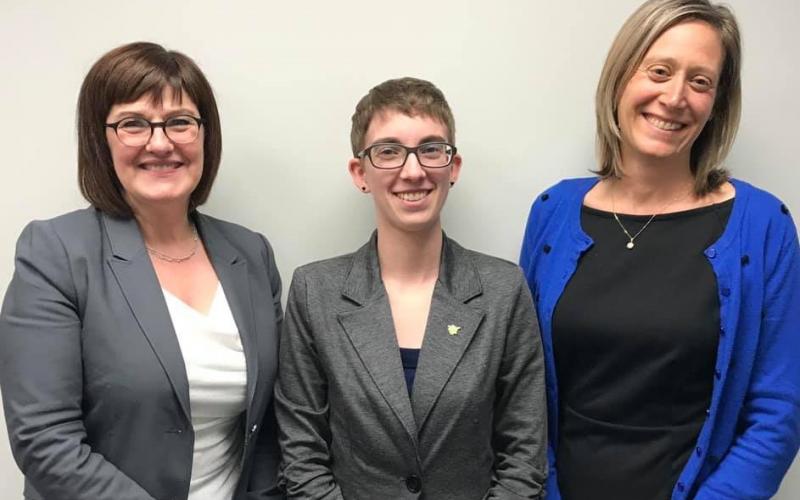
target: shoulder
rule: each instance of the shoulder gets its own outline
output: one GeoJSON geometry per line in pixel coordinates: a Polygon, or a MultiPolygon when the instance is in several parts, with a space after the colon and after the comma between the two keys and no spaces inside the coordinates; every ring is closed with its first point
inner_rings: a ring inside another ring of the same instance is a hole
{"type": "Polygon", "coordinates": [[[524,283],[524,278],[520,267],[514,262],[498,257],[486,254],[465,248],[455,241],[448,237],[447,244],[453,249],[453,253],[460,262],[468,262],[475,270],[481,282],[482,287],[484,291],[507,287],[514,287],[524,283]]]}
{"type": "Polygon", "coordinates": [[[101,212],[91,207],[74,211],[49,219],[32,221],[23,229],[18,242],[18,251],[27,244],[42,251],[53,252],[60,248],[65,249],[75,247],[99,248],[102,231],[101,212]]]}
{"type": "Polygon", "coordinates": [[[548,188],[538,195],[533,201],[529,217],[529,221],[534,220],[549,219],[553,214],[561,213],[560,210],[566,205],[581,204],[583,199],[586,194],[598,181],[598,177],[586,177],[582,178],[565,179],[548,188]]]}
{"type": "Polygon", "coordinates": [[[204,225],[211,228],[220,233],[232,242],[237,242],[245,244],[250,243],[256,245],[263,246],[262,239],[264,239],[263,235],[244,226],[239,224],[224,220],[202,213],[198,213],[197,216],[199,221],[204,225]]]}
{"type": "Polygon", "coordinates": [[[196,219],[202,232],[202,237],[206,245],[215,248],[224,253],[230,253],[229,247],[233,248],[235,252],[250,260],[258,262],[263,261],[269,266],[274,265],[274,251],[269,241],[263,234],[238,224],[220,219],[204,214],[198,213],[196,219]]]}
{"type": "Polygon", "coordinates": [[[769,192],[742,181],[735,179],[731,181],[736,191],[734,205],[734,212],[738,208],[741,215],[741,221],[744,228],[760,228],[767,231],[776,231],[796,233],[795,226],[789,209],[785,203],[777,197],[769,192]],[[736,207],[738,202],[741,207],[736,207]]]}
{"type": "Polygon", "coordinates": [[[352,267],[356,251],[350,253],[312,262],[301,266],[296,269],[292,281],[299,280],[306,282],[321,283],[328,282],[341,284],[352,267]]]}

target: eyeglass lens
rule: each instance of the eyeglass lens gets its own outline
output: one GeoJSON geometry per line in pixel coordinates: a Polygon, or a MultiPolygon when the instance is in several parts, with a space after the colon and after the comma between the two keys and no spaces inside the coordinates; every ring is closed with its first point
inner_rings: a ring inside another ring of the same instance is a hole
{"type": "Polygon", "coordinates": [[[449,165],[452,159],[453,149],[449,144],[443,143],[434,143],[422,144],[414,148],[408,148],[399,144],[390,144],[377,144],[370,147],[369,152],[370,159],[375,167],[380,168],[397,168],[405,164],[409,152],[414,152],[420,165],[431,168],[440,168],[449,165]]]}
{"type": "MultiPolygon", "coordinates": [[[[131,146],[141,146],[147,144],[152,134],[154,125],[150,122],[142,118],[129,118],[121,121],[116,128],[117,135],[122,143],[131,146]]],[[[166,120],[163,124],[155,124],[156,127],[160,126],[163,128],[166,135],[172,142],[177,143],[184,144],[193,142],[197,137],[199,133],[199,124],[197,120],[189,116],[175,116],[166,120]]]]}

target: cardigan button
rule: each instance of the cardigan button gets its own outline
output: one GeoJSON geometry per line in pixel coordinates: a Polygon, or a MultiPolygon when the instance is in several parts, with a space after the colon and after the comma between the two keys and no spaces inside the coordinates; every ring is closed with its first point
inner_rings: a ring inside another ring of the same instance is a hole
{"type": "Polygon", "coordinates": [[[741,265],[744,266],[748,265],[750,261],[749,256],[747,255],[743,255],[741,259],[741,265]]]}
{"type": "Polygon", "coordinates": [[[721,371],[719,369],[715,369],[715,370],[714,374],[716,379],[719,380],[721,377],[721,371]]]}
{"type": "Polygon", "coordinates": [[[720,292],[722,296],[726,297],[730,296],[730,289],[726,287],[722,287],[720,292]]]}
{"type": "Polygon", "coordinates": [[[701,447],[696,447],[696,454],[699,458],[702,454],[702,450],[703,451],[701,447]]]}
{"type": "Polygon", "coordinates": [[[716,250],[713,248],[709,248],[706,252],[707,257],[712,258],[712,259],[716,257],[716,250]]]}
{"type": "Polygon", "coordinates": [[[549,254],[551,250],[552,249],[550,245],[546,244],[543,247],[543,251],[545,254],[549,254]]]}
{"type": "Polygon", "coordinates": [[[682,492],[684,491],[685,487],[683,483],[682,482],[678,482],[677,485],[677,489],[682,492]]]}
{"type": "Polygon", "coordinates": [[[405,479],[405,483],[408,490],[412,493],[419,493],[421,490],[421,479],[417,476],[412,474],[405,479]]]}
{"type": "Polygon", "coordinates": [[[549,194],[545,193],[541,195],[541,200],[543,201],[547,201],[549,198],[549,194]]]}

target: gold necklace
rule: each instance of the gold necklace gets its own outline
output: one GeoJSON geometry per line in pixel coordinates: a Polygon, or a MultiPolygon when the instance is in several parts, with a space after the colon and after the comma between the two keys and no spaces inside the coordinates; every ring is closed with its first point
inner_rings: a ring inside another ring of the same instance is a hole
{"type": "Polygon", "coordinates": [[[614,193],[616,184],[615,183],[611,190],[612,212],[614,219],[629,240],[626,244],[627,250],[632,250],[635,246],[635,240],[651,223],[658,214],[663,214],[666,209],[674,203],[688,195],[689,193],[684,193],[677,196],[664,205],[659,211],[652,214],[644,225],[633,235],[628,231],[619,218],[615,208],[615,197],[614,193]]]}
{"type": "Polygon", "coordinates": [[[145,244],[145,246],[148,252],[155,257],[161,260],[172,263],[182,263],[192,258],[197,252],[199,248],[199,240],[196,227],[192,226],[192,230],[193,234],[192,238],[194,244],[192,250],[187,255],[179,257],[174,257],[153,248],[145,244]]]}

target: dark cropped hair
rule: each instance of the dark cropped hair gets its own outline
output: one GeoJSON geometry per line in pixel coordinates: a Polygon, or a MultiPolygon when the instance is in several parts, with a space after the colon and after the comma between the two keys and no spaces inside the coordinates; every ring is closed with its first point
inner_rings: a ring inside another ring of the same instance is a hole
{"type": "Polygon", "coordinates": [[[371,89],[358,103],[352,116],[351,137],[351,147],[355,156],[364,148],[364,139],[371,120],[375,115],[388,110],[393,110],[411,116],[421,115],[435,119],[444,125],[447,130],[449,142],[455,144],[455,121],[451,110],[442,91],[429,81],[410,77],[406,77],[385,81],[371,89]]]}
{"type": "Polygon", "coordinates": [[[207,199],[218,170],[222,148],[219,114],[211,86],[195,62],[181,52],[169,51],[156,43],[136,42],[117,47],[104,55],[92,66],[84,80],[79,94],[77,114],[78,142],[78,173],[80,189],[84,197],[96,208],[116,217],[130,217],[134,214],[123,196],[123,189],[116,175],[107,139],[105,125],[110,109],[117,104],[135,101],[148,94],[156,104],[160,103],[164,89],[168,87],[173,90],[175,98],[179,100],[185,93],[194,101],[204,122],[203,169],[200,181],[190,197],[189,211],[204,203],[207,199]]]}

